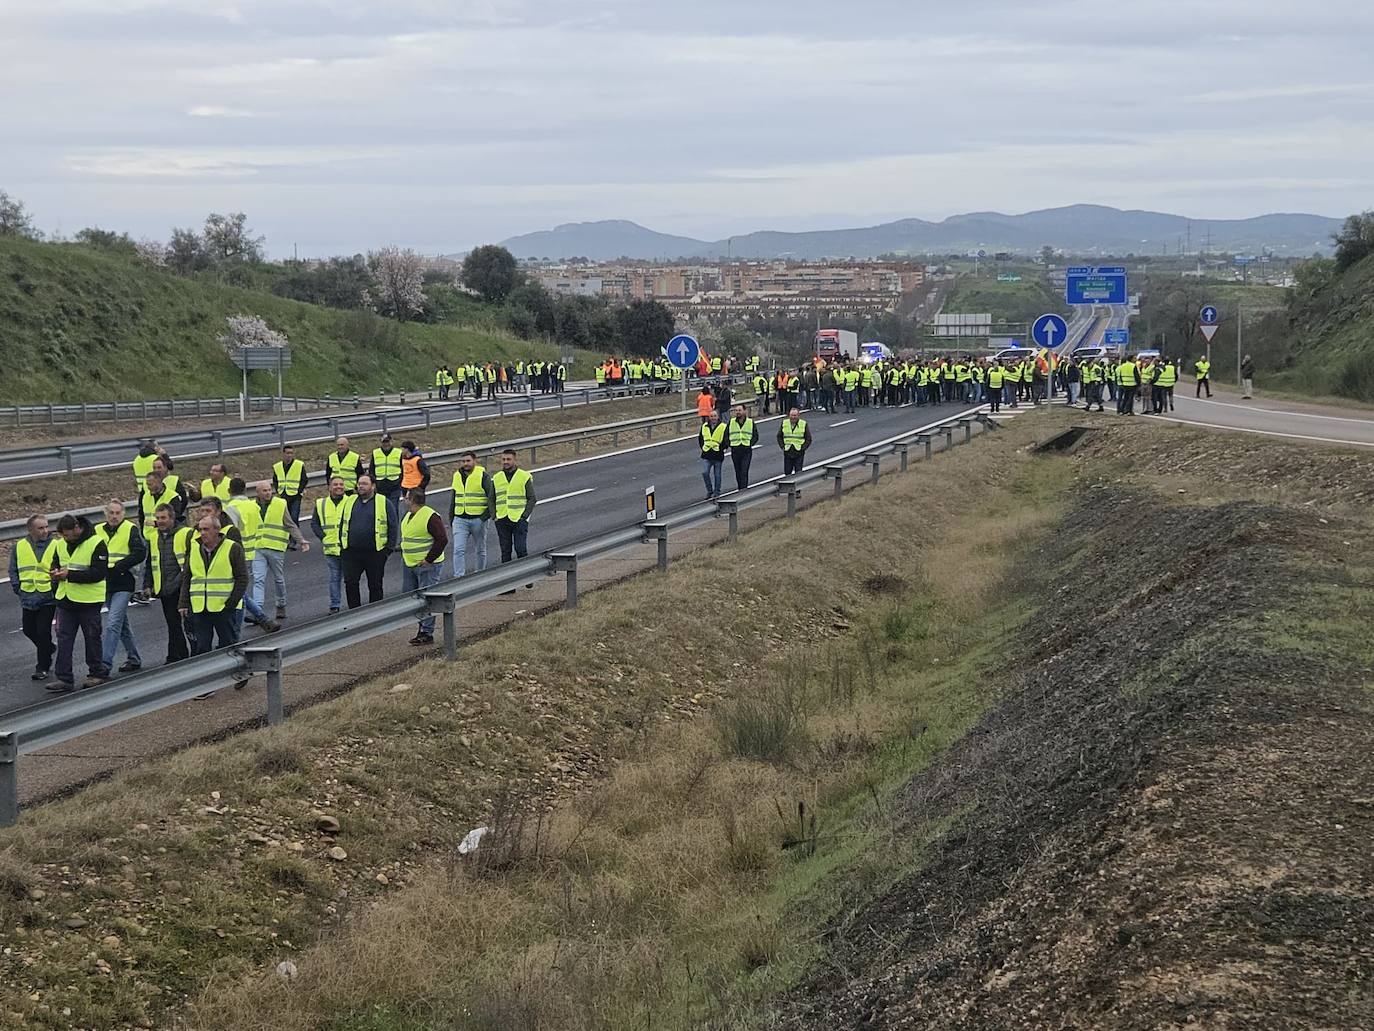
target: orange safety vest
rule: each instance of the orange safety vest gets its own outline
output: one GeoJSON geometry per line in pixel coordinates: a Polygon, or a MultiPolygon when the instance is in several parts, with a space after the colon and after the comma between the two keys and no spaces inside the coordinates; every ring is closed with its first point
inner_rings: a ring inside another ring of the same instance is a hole
{"type": "Polygon", "coordinates": [[[623,373],[622,366],[618,363],[613,363],[611,367],[611,377],[615,379],[621,379],[623,373]]]}
{"type": "Polygon", "coordinates": [[[401,484],[403,489],[408,490],[419,486],[423,478],[419,470],[419,463],[422,456],[416,455],[409,458],[403,458],[401,464],[403,472],[401,484]]]}
{"type": "Polygon", "coordinates": [[[781,370],[777,375],[775,381],[775,386],[780,390],[787,390],[789,379],[787,373],[781,370]]]}
{"type": "Polygon", "coordinates": [[[697,400],[697,411],[699,416],[703,418],[707,417],[715,408],[714,398],[708,394],[700,394],[697,400]]]}

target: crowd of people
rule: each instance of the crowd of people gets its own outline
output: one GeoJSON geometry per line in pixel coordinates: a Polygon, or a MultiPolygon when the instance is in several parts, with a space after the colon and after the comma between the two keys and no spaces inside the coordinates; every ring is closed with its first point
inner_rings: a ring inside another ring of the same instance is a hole
{"type": "Polygon", "coordinates": [[[475,401],[502,393],[523,393],[534,391],[546,394],[562,393],[569,372],[564,362],[519,360],[512,362],[492,362],[476,363],[471,361],[451,367],[445,363],[436,370],[434,380],[439,400],[453,400],[453,388],[457,389],[456,400],[471,396],[475,401]]]}
{"type": "MultiPolygon", "coordinates": [[[[158,605],[166,623],[168,664],[240,641],[245,624],[275,634],[288,615],[286,552],[313,550],[302,529],[301,506],[311,476],[291,446],[284,447],[270,477],[252,489],[221,460],[211,464],[203,480],[182,479],[166,451],[149,439],[131,462],[139,497],[136,514],[117,501],[108,502],[98,523],[78,514],[62,515],[52,533],[46,515],[31,515],[9,558],[9,580],[22,608],[22,631],[36,649],[32,678],[58,693],[75,691],[75,639],[82,637],[86,671],[82,687],[104,686],[117,673],[136,673],[146,661],[129,618],[130,607],[158,605]]],[[[364,580],[369,604],[382,600],[388,560],[400,553],[403,590],[415,591],[487,566],[487,532],[494,526],[502,563],[527,555],[528,523],[537,500],[532,474],[520,467],[515,451],[505,450],[494,472],[481,467],[474,452],[464,454],[452,479],[453,494],[446,517],[429,505],[430,469],[414,440],[397,443],[387,434],[368,456],[355,451],[342,436],[326,459],[324,494],[316,499],[308,520],[326,567],[330,613],[361,606],[364,580]]],[[[434,617],[421,617],[412,645],[433,643],[434,617]]]]}

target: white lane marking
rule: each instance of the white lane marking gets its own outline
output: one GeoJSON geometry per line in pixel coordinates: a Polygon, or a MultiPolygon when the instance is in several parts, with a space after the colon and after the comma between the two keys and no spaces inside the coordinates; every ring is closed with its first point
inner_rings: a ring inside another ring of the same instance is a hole
{"type": "Polygon", "coordinates": [[[829,424],[829,428],[836,428],[851,424],[857,421],[856,417],[851,419],[843,420],[837,423],[829,424]]]}
{"type": "Polygon", "coordinates": [[[540,505],[548,505],[563,500],[593,492],[597,488],[585,488],[545,499],[539,499],[536,504],[536,507],[540,505]]]}
{"type": "Polygon", "coordinates": [[[1286,438],[1364,447],[1374,448],[1374,442],[1315,436],[1210,423],[1161,415],[1150,417],[1186,425],[1212,428],[1224,431],[1249,433],[1286,438]]]}
{"type": "Polygon", "coordinates": [[[1374,418],[1360,418],[1320,415],[1258,405],[1247,405],[1217,401],[1204,398],[1184,398],[1185,402],[1214,405],[1272,414],[1304,418],[1356,423],[1374,427],[1374,418]]]}

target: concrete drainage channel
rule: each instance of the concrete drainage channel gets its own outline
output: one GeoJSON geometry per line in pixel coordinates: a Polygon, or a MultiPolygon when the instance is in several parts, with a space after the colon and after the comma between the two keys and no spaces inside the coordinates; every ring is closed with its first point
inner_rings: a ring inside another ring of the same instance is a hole
{"type": "Polygon", "coordinates": [[[1065,430],[1036,446],[1035,451],[1039,453],[1063,455],[1072,454],[1085,440],[1089,439],[1099,431],[1095,428],[1086,426],[1074,426],[1065,430]]]}

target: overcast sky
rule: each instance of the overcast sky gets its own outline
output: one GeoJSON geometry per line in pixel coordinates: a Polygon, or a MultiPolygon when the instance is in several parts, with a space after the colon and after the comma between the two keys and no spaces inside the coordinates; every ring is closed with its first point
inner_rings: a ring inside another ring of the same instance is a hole
{"type": "Polygon", "coordinates": [[[164,239],[173,225],[197,225],[208,211],[246,211],[274,255],[345,253],[393,242],[437,253],[571,221],[626,217],[659,230],[712,239],[757,229],[829,228],[988,209],[1015,212],[1082,201],[1221,218],[1294,210],[1337,216],[1374,206],[1374,6],[1365,0],[1138,0],[1134,3],[1062,0],[451,0],[0,0],[0,187],[25,200],[43,230],[70,233],[91,224],[164,239]]]}

